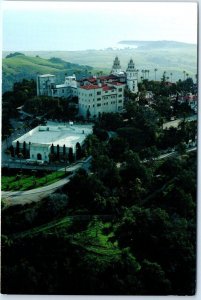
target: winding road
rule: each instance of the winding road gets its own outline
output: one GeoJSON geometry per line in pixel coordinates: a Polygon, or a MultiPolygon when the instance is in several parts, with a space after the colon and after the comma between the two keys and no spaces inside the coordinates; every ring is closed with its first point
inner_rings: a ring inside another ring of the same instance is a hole
{"type": "Polygon", "coordinates": [[[91,157],[90,157],[85,160],[86,161],[79,162],[71,166],[66,169],[68,171],[73,173],[67,177],[57,181],[47,186],[45,186],[38,188],[25,191],[13,191],[15,192],[7,191],[8,192],[4,191],[1,192],[1,196],[2,200],[4,200],[8,206],[20,204],[22,205],[23,204],[40,201],[42,199],[53,193],[64,185],[68,183],[70,179],[75,173],[78,169],[83,168],[88,172],[91,161],[91,157]]]}

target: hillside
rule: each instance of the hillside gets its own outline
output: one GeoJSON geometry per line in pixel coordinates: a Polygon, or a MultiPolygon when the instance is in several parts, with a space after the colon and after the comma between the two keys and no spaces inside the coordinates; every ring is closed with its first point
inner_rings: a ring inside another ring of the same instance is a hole
{"type": "MultiPolygon", "coordinates": [[[[119,48],[109,48],[102,50],[68,51],[22,51],[26,56],[19,55],[15,57],[3,59],[3,90],[7,89],[11,86],[11,82],[22,79],[23,78],[35,78],[37,72],[42,73],[49,73],[61,75],[62,80],[65,73],[70,74],[76,69],[84,71],[91,68],[89,66],[93,67],[93,73],[95,73],[101,69],[105,73],[109,73],[112,67],[113,61],[116,55],[119,57],[122,69],[126,70],[128,62],[131,57],[133,58],[137,69],[139,69],[139,80],[142,75],[141,70],[145,69],[150,71],[149,74],[149,79],[155,79],[155,74],[154,69],[158,69],[156,78],[159,80],[165,70],[168,77],[172,73],[172,80],[174,81],[183,80],[183,71],[186,71],[195,81],[195,74],[197,74],[197,45],[191,44],[168,41],[119,41],[119,48]],[[53,61],[49,59],[53,57],[61,58],[53,61]],[[121,49],[124,44],[125,48],[121,49]],[[131,46],[136,46],[135,48],[131,46]]],[[[9,54],[9,52],[4,52],[3,57],[9,54]]]]}
{"type": "Polygon", "coordinates": [[[63,81],[65,74],[70,75],[77,72],[82,73],[90,72],[93,68],[85,65],[81,66],[77,64],[67,62],[59,58],[52,57],[48,59],[42,58],[37,55],[33,56],[27,56],[21,53],[15,53],[10,55],[9,55],[3,59],[2,68],[3,92],[12,89],[13,83],[19,81],[23,79],[35,79],[37,74],[51,73],[52,74],[57,75],[58,81],[63,81]]]}

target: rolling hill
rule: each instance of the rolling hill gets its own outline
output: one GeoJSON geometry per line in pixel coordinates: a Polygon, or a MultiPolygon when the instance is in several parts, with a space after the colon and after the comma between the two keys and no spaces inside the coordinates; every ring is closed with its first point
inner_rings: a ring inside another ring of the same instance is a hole
{"type": "Polygon", "coordinates": [[[172,73],[172,80],[176,81],[183,78],[183,71],[186,71],[195,81],[195,74],[197,74],[197,46],[194,44],[190,44],[172,41],[119,41],[120,48],[110,48],[99,50],[71,51],[22,51],[24,53],[15,57],[5,58],[10,52],[3,52],[3,90],[10,89],[14,81],[18,81],[24,78],[35,78],[37,72],[42,73],[50,73],[58,75],[58,80],[63,81],[64,73],[71,74],[77,70],[84,72],[87,69],[95,74],[98,70],[102,70],[105,74],[109,73],[112,67],[113,61],[116,55],[119,57],[122,69],[126,70],[128,62],[132,56],[139,73],[139,80],[142,75],[141,71],[145,69],[150,71],[149,74],[149,79],[155,79],[155,74],[154,69],[157,69],[157,80],[160,80],[164,71],[166,71],[166,75],[170,77],[170,73],[172,73]],[[122,49],[122,45],[126,46],[122,49]]]}
{"type": "Polygon", "coordinates": [[[14,82],[20,81],[25,78],[26,79],[35,79],[37,74],[50,73],[56,75],[59,82],[63,81],[65,74],[70,75],[74,73],[86,73],[92,71],[93,68],[85,65],[81,66],[77,64],[67,62],[59,58],[54,57],[47,59],[42,58],[37,55],[33,57],[34,56],[27,56],[22,53],[16,53],[7,55],[3,60],[2,67],[2,87],[3,92],[9,90],[11,90],[14,82]]]}

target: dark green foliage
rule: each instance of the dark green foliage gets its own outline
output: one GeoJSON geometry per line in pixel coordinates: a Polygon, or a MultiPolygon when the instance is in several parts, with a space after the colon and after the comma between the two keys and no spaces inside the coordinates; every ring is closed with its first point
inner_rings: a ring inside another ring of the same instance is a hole
{"type": "Polygon", "coordinates": [[[19,141],[16,142],[15,155],[17,155],[18,156],[20,152],[19,143],[19,141]]]}
{"type": "Polygon", "coordinates": [[[123,124],[123,120],[122,116],[118,113],[102,113],[99,117],[97,122],[97,126],[100,128],[107,130],[113,131],[122,126],[123,124]]]}
{"type": "Polygon", "coordinates": [[[60,156],[60,147],[61,146],[57,145],[56,158],[59,162],[60,156]]]}
{"type": "Polygon", "coordinates": [[[94,127],[93,131],[94,135],[95,135],[102,141],[106,141],[108,138],[108,134],[106,130],[104,129],[99,128],[95,126],[94,127]]]}
{"type": "Polygon", "coordinates": [[[79,160],[82,156],[82,150],[79,142],[78,144],[77,142],[76,147],[76,159],[79,160]]]}
{"type": "MultiPolygon", "coordinates": [[[[163,121],[170,118],[173,109],[176,116],[186,114],[189,108],[183,107],[175,98],[175,103],[170,101],[168,97],[170,93],[175,93],[180,84],[167,87],[165,71],[160,82],[145,80],[139,85],[140,101],[136,102],[136,95],[126,92],[127,101],[125,114],[101,114],[94,126],[94,134],[88,136],[83,149],[77,143],[75,154],[71,147],[68,154],[64,144],[61,155],[58,147],[51,146],[50,161],[68,159],[70,163],[82,156],[92,156],[87,171],[81,169],[71,178],[69,183],[49,197],[38,202],[23,206],[14,206],[6,207],[6,201],[3,199],[2,224],[2,291],[10,293],[108,295],[191,295],[195,294],[196,248],[196,181],[197,163],[195,151],[188,152],[184,143],[195,140],[197,133],[197,123],[183,120],[177,128],[162,129],[163,121]],[[148,89],[154,91],[155,97],[151,107],[143,107],[146,102],[145,93],[148,89]],[[178,150],[169,154],[169,159],[162,155],[169,147],[178,150]]],[[[66,118],[70,115],[66,101],[61,99],[50,99],[46,97],[31,97],[25,104],[27,111],[43,114],[45,109],[49,116],[66,118]]],[[[25,143],[23,148],[16,151],[26,152],[27,145],[25,143]]],[[[63,63],[53,58],[50,63],[63,63]]],[[[7,93],[4,97],[11,98],[11,94],[7,93]]]]}
{"type": "Polygon", "coordinates": [[[67,120],[65,121],[72,119],[77,113],[77,109],[73,106],[68,103],[70,102],[65,99],[61,98],[57,99],[50,97],[45,96],[37,97],[36,96],[27,100],[24,105],[24,111],[25,111],[32,114],[36,116],[41,115],[45,115],[46,118],[56,119],[63,120],[67,120]]]}
{"type": "Polygon", "coordinates": [[[18,52],[13,52],[15,53],[11,53],[6,56],[6,58],[11,58],[12,57],[19,56],[20,54],[20,56],[25,54],[18,52]]]}
{"type": "Polygon", "coordinates": [[[73,207],[83,208],[87,208],[91,212],[95,210],[96,204],[94,201],[95,196],[98,194],[102,195],[106,195],[107,191],[103,184],[96,176],[92,175],[87,175],[85,171],[81,169],[71,180],[69,184],[66,187],[69,197],[72,201],[70,205],[74,204],[73,205],[73,207]]]}
{"type": "Polygon", "coordinates": [[[16,83],[13,86],[13,91],[5,92],[2,97],[2,133],[4,138],[8,133],[10,136],[10,131],[12,127],[9,122],[9,118],[18,116],[18,112],[16,108],[23,105],[29,98],[35,96],[36,92],[36,84],[34,80],[27,80],[23,79],[22,82],[16,83]]]}
{"type": "MultiPolygon", "coordinates": [[[[185,294],[193,294],[193,284],[195,273],[195,246],[192,245],[189,240],[189,234],[190,234],[187,220],[181,218],[173,220],[170,217],[165,211],[158,208],[154,209],[144,209],[137,207],[132,207],[132,209],[126,210],[121,221],[117,226],[116,232],[115,234],[119,242],[120,247],[130,247],[132,252],[140,262],[145,259],[158,264],[162,267],[162,277],[159,272],[161,272],[159,266],[155,265],[154,268],[157,267],[154,272],[158,273],[156,278],[152,277],[152,280],[157,280],[154,284],[146,286],[147,281],[142,281],[146,288],[147,294],[154,294],[152,293],[163,294],[162,289],[164,283],[167,289],[166,294],[170,287],[170,282],[172,282],[174,293],[183,295],[185,294]],[[161,284],[161,280],[164,280],[163,284],[161,284]],[[181,283],[185,281],[185,286],[181,283]]],[[[142,276],[146,276],[150,279],[149,275],[145,272],[142,276]]]]}
{"type": "Polygon", "coordinates": [[[118,137],[116,137],[111,139],[110,140],[109,144],[110,148],[110,157],[115,160],[118,161],[122,161],[124,157],[124,153],[128,150],[129,147],[127,142],[124,138],[118,137]]]}
{"type": "Polygon", "coordinates": [[[74,161],[74,157],[73,150],[70,146],[69,150],[68,157],[69,162],[72,163],[74,161]]]}

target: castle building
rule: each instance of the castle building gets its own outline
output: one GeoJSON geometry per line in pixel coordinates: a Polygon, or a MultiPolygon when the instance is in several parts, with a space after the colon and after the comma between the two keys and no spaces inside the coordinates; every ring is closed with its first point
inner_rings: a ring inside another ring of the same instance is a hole
{"type": "Polygon", "coordinates": [[[37,95],[40,96],[47,96],[63,98],[67,98],[77,96],[77,84],[75,75],[71,76],[66,76],[63,84],[56,84],[56,79],[55,75],[46,74],[44,75],[38,75],[37,78],[37,95]]]}
{"type": "Polygon", "coordinates": [[[119,112],[123,111],[124,103],[124,90],[127,84],[128,89],[133,93],[138,93],[138,85],[137,72],[133,60],[130,58],[126,72],[122,71],[119,58],[116,56],[114,60],[110,75],[106,76],[93,77],[77,80],[75,75],[65,77],[65,80],[63,84],[56,84],[56,79],[54,75],[47,74],[45,75],[37,75],[37,95],[40,96],[45,95],[53,97],[57,97],[70,98],[76,96],[78,97],[79,114],[86,118],[96,118],[100,113],[107,112],[119,112]]]}
{"type": "Polygon", "coordinates": [[[112,75],[109,76],[104,76],[90,79],[82,85],[81,84],[78,88],[79,110],[79,114],[86,118],[90,117],[95,118],[100,114],[104,112],[120,112],[123,110],[124,102],[124,93],[125,83],[118,82],[118,78],[112,75]]]}
{"type": "Polygon", "coordinates": [[[47,74],[43,74],[45,75],[37,75],[37,81],[36,79],[37,87],[37,96],[52,96],[52,89],[55,84],[55,75],[47,74]]]}

